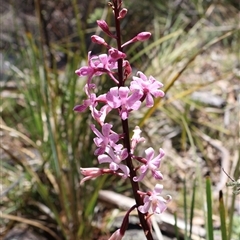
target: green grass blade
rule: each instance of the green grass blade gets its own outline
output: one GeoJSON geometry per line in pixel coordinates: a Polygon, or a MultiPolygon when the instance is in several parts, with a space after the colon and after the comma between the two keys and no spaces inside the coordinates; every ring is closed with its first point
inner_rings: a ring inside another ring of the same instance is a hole
{"type": "Polygon", "coordinates": [[[181,239],[179,237],[179,233],[177,223],[177,212],[174,212],[174,223],[175,235],[177,239],[177,240],[181,239]]]}
{"type": "MultiPolygon", "coordinates": [[[[236,195],[234,193],[232,196],[231,205],[230,205],[231,207],[229,212],[229,216],[228,233],[228,240],[231,240],[232,235],[233,231],[233,220],[234,216],[235,208],[236,195]]],[[[234,179],[238,179],[240,176],[240,150],[239,148],[238,155],[238,163],[237,161],[236,167],[234,173],[234,179]]]]}
{"type": "Polygon", "coordinates": [[[213,240],[214,238],[213,234],[213,230],[212,211],[212,199],[211,184],[211,180],[209,176],[207,176],[206,179],[206,195],[207,211],[207,223],[206,221],[207,227],[207,239],[209,240],[213,240]]]}
{"type": "Polygon", "coordinates": [[[189,239],[193,239],[191,238],[192,232],[193,219],[194,213],[195,201],[196,185],[196,179],[194,179],[192,190],[193,190],[192,195],[191,207],[190,212],[190,224],[189,235],[189,239]]]}
{"type": "Polygon", "coordinates": [[[184,186],[183,190],[184,198],[184,206],[183,204],[184,210],[184,220],[185,224],[184,237],[185,240],[188,240],[188,233],[187,235],[188,231],[187,227],[188,223],[188,218],[187,213],[188,215],[187,210],[187,192],[186,185],[186,181],[184,178],[184,186]]]}
{"type": "Polygon", "coordinates": [[[223,199],[223,194],[221,190],[219,193],[219,210],[220,214],[221,228],[220,227],[221,231],[222,240],[227,240],[227,235],[226,222],[225,207],[223,199]]]}
{"type": "Polygon", "coordinates": [[[81,42],[80,46],[82,55],[84,56],[88,55],[87,54],[86,48],[87,49],[85,42],[85,32],[83,26],[83,24],[79,16],[78,2],[77,0],[72,0],[71,3],[74,11],[75,19],[76,17],[77,28],[77,32],[80,39],[80,44],[81,42]]]}

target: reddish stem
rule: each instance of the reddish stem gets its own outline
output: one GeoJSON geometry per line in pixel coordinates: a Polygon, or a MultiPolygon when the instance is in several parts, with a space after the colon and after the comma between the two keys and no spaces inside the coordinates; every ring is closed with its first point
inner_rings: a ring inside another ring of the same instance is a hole
{"type": "MultiPolygon", "coordinates": [[[[124,136],[123,143],[124,141],[124,147],[127,148],[129,154],[126,160],[127,165],[130,171],[130,179],[133,193],[136,203],[137,207],[141,205],[143,205],[143,201],[141,197],[138,193],[139,189],[139,185],[138,182],[134,182],[133,179],[136,175],[136,172],[133,165],[130,152],[131,150],[130,139],[129,130],[128,119],[124,120],[122,120],[122,125],[124,136]]],[[[118,20],[119,13],[121,9],[121,5],[122,1],[120,0],[113,0],[113,8],[115,15],[115,22],[117,41],[117,46],[119,51],[122,51],[121,35],[120,20],[119,18],[118,20]]],[[[138,211],[138,214],[140,222],[146,237],[149,240],[153,240],[152,233],[151,235],[151,230],[146,218],[148,214],[142,214],[142,213],[138,211]]],[[[119,58],[118,63],[118,80],[119,82],[118,87],[124,86],[123,69],[123,60],[119,58]]]]}

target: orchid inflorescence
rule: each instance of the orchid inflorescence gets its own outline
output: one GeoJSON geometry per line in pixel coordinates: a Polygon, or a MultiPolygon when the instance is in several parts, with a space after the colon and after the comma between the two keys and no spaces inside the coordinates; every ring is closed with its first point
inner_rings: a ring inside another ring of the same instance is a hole
{"type": "MultiPolygon", "coordinates": [[[[134,155],[136,149],[139,144],[145,140],[141,135],[141,129],[136,125],[131,140],[128,124],[128,119],[131,112],[139,109],[143,102],[146,102],[145,106],[149,108],[154,105],[154,98],[164,96],[164,92],[160,88],[164,86],[152,76],[148,77],[140,71],[137,72],[137,76],[133,76],[129,86],[125,86],[126,79],[129,79],[132,73],[132,69],[123,48],[133,42],[149,40],[151,32],[142,32],[123,44],[121,42],[120,21],[127,15],[127,9],[122,7],[122,0],[113,0],[108,4],[114,12],[116,33],[111,32],[107,23],[103,20],[98,20],[97,23],[104,33],[116,40],[117,47],[115,48],[106,43],[102,37],[95,35],[91,37],[92,42],[104,46],[107,50],[107,54],[101,54],[97,56],[88,53],[88,65],[76,70],[76,74],[81,77],[87,77],[87,82],[84,88],[87,97],[81,105],[75,106],[74,110],[78,112],[82,112],[89,109],[93,118],[99,126],[97,127],[93,124],[89,125],[91,129],[96,136],[93,140],[97,148],[94,153],[97,157],[99,164],[105,163],[109,163],[109,168],[81,168],[80,170],[84,177],[81,182],[98,177],[104,174],[114,174],[131,181],[133,194],[137,203],[130,210],[137,208],[141,225],[148,240],[152,238],[150,222],[148,220],[152,213],[162,213],[167,207],[167,203],[172,199],[169,195],[166,200],[160,195],[164,186],[157,184],[152,191],[144,192],[139,190],[139,182],[142,181],[148,172],[157,180],[162,180],[163,176],[159,169],[161,161],[165,153],[160,147],[158,156],[155,156],[154,148],[150,147],[145,150],[145,157],[137,156],[134,155]],[[96,86],[93,82],[93,78],[106,73],[116,86],[110,88],[108,92],[97,96],[95,92],[96,86]],[[114,132],[112,124],[105,122],[107,114],[114,109],[117,110],[122,123],[122,133],[118,133],[114,132]],[[135,167],[134,161],[139,162],[138,167],[135,167]]],[[[126,230],[130,211],[128,211],[124,219],[121,227],[112,235],[110,239],[121,239],[126,230]]]]}

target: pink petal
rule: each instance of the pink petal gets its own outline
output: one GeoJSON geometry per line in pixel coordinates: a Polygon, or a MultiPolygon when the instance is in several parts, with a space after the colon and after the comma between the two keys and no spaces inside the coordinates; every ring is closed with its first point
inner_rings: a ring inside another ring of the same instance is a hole
{"type": "Polygon", "coordinates": [[[153,98],[149,92],[146,96],[146,106],[148,107],[152,107],[154,104],[153,98]]]}
{"type": "Polygon", "coordinates": [[[114,171],[115,171],[119,169],[119,165],[114,162],[111,162],[109,166],[109,168],[114,171]]]}
{"type": "Polygon", "coordinates": [[[143,212],[143,214],[148,212],[151,205],[151,203],[152,202],[148,201],[143,205],[138,207],[138,209],[142,214],[143,212]]]}
{"type": "Polygon", "coordinates": [[[116,87],[112,87],[114,88],[111,88],[109,92],[106,94],[106,98],[107,102],[108,103],[110,107],[114,108],[118,108],[121,104],[121,102],[118,95],[118,88],[116,87]]]}
{"type": "Polygon", "coordinates": [[[111,135],[109,137],[110,140],[115,143],[119,140],[119,135],[116,133],[111,133],[111,135]]]}
{"type": "MultiPolygon", "coordinates": [[[[143,96],[142,92],[137,90],[138,91],[134,91],[132,95],[127,99],[127,102],[128,106],[135,110],[137,110],[138,108],[136,109],[137,106],[139,107],[139,101],[138,103],[139,99],[142,97],[142,94],[143,96]],[[131,107],[135,104],[136,104],[136,102],[138,102],[137,104],[137,105],[134,106],[136,107],[134,108],[131,107]]],[[[141,102],[140,103],[141,105],[141,102]]]]}
{"type": "MultiPolygon", "coordinates": [[[[100,61],[104,64],[104,66],[108,64],[108,58],[107,54],[100,54],[99,57],[100,61]]],[[[98,67],[99,67],[99,66],[98,65],[98,67]]]]}
{"type": "Polygon", "coordinates": [[[122,161],[123,160],[127,158],[128,156],[128,151],[125,147],[122,151],[121,156],[122,161]]]}
{"type": "Polygon", "coordinates": [[[132,179],[136,182],[137,182],[141,181],[145,176],[147,173],[148,167],[146,165],[142,165],[140,168],[141,173],[137,178],[137,176],[132,179]]]}
{"type": "Polygon", "coordinates": [[[98,160],[100,164],[103,163],[111,163],[113,161],[108,155],[104,154],[98,156],[98,160]]]}
{"type": "Polygon", "coordinates": [[[100,138],[103,139],[103,136],[98,130],[93,123],[92,125],[91,123],[90,127],[95,134],[100,138]]]}
{"type": "Polygon", "coordinates": [[[129,176],[130,171],[128,167],[127,166],[123,164],[119,164],[119,167],[123,172],[126,177],[129,176]]]}
{"type": "Polygon", "coordinates": [[[139,75],[142,80],[147,81],[148,80],[146,76],[147,75],[144,75],[140,70],[139,72],[138,70],[137,75],[139,75]]]}
{"type": "Polygon", "coordinates": [[[73,110],[78,112],[82,112],[86,110],[88,106],[87,106],[83,104],[84,105],[78,105],[73,108],[73,110]]]}
{"type": "Polygon", "coordinates": [[[146,158],[148,161],[152,159],[154,156],[154,149],[151,147],[149,147],[149,148],[145,150],[146,158]]]}
{"type": "Polygon", "coordinates": [[[126,120],[128,117],[128,110],[126,109],[122,109],[120,112],[120,116],[122,120],[126,120]]]}
{"type": "Polygon", "coordinates": [[[157,213],[158,214],[162,213],[163,212],[167,209],[166,200],[164,198],[160,197],[158,197],[158,200],[156,205],[152,205],[152,208],[153,212],[157,213]]]}
{"type": "Polygon", "coordinates": [[[102,130],[103,136],[108,137],[109,137],[110,131],[112,127],[112,125],[107,123],[106,123],[102,126],[102,130]]]}
{"type": "Polygon", "coordinates": [[[163,178],[163,176],[161,172],[159,171],[152,171],[153,177],[158,180],[162,180],[163,178]]]}
{"type": "Polygon", "coordinates": [[[128,96],[129,92],[130,91],[128,87],[120,87],[119,90],[119,96],[122,102],[125,102],[128,96]]]}
{"type": "Polygon", "coordinates": [[[160,194],[161,193],[163,189],[163,185],[161,184],[156,184],[154,188],[154,192],[158,194],[160,194]]]}
{"type": "Polygon", "coordinates": [[[131,109],[136,110],[138,110],[139,109],[141,105],[141,101],[136,101],[131,107],[131,109]]]}

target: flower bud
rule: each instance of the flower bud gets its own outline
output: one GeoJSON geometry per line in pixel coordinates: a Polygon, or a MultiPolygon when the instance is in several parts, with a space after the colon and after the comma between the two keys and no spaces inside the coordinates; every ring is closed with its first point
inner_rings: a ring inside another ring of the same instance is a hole
{"type": "Polygon", "coordinates": [[[151,33],[149,32],[143,32],[139,33],[136,37],[136,39],[139,41],[144,41],[149,39],[151,35],[151,33]]]}
{"type": "Polygon", "coordinates": [[[81,181],[80,184],[81,184],[86,181],[90,179],[96,178],[97,177],[103,174],[103,173],[102,169],[98,168],[91,167],[89,168],[80,168],[81,174],[85,176],[81,181]]]}
{"type": "Polygon", "coordinates": [[[128,61],[124,61],[124,81],[129,77],[132,72],[132,70],[131,66],[128,61]]]}
{"type": "Polygon", "coordinates": [[[106,45],[108,45],[103,38],[100,37],[96,35],[92,35],[91,38],[92,42],[95,43],[102,45],[108,46],[106,45]]]}
{"type": "Polygon", "coordinates": [[[123,59],[126,58],[126,54],[114,48],[110,48],[108,52],[110,56],[113,60],[117,60],[121,58],[123,59]]]}
{"type": "Polygon", "coordinates": [[[140,128],[138,127],[140,126],[136,126],[134,130],[133,131],[134,133],[131,139],[131,148],[132,154],[135,149],[138,143],[146,141],[145,140],[145,138],[140,136],[141,132],[142,132],[140,128]]]}
{"type": "Polygon", "coordinates": [[[121,235],[120,229],[119,229],[115,231],[108,240],[120,240],[124,237],[121,235]]]}
{"type": "Polygon", "coordinates": [[[142,32],[140,33],[136,36],[130,40],[125,43],[121,46],[122,48],[131,43],[133,43],[139,41],[144,41],[150,38],[151,34],[150,32],[142,32]]]}
{"type": "Polygon", "coordinates": [[[125,17],[127,13],[128,10],[125,8],[124,8],[119,12],[119,16],[118,19],[121,19],[125,17]]]}
{"type": "Polygon", "coordinates": [[[103,20],[97,20],[97,23],[100,28],[105,32],[110,32],[108,24],[103,20]]]}
{"type": "Polygon", "coordinates": [[[92,73],[93,71],[94,70],[86,66],[82,67],[74,72],[79,76],[86,76],[92,73]]]}
{"type": "Polygon", "coordinates": [[[104,32],[109,36],[113,38],[116,38],[116,36],[114,36],[111,32],[107,23],[103,20],[97,20],[97,23],[98,25],[103,31],[104,32]]]}

